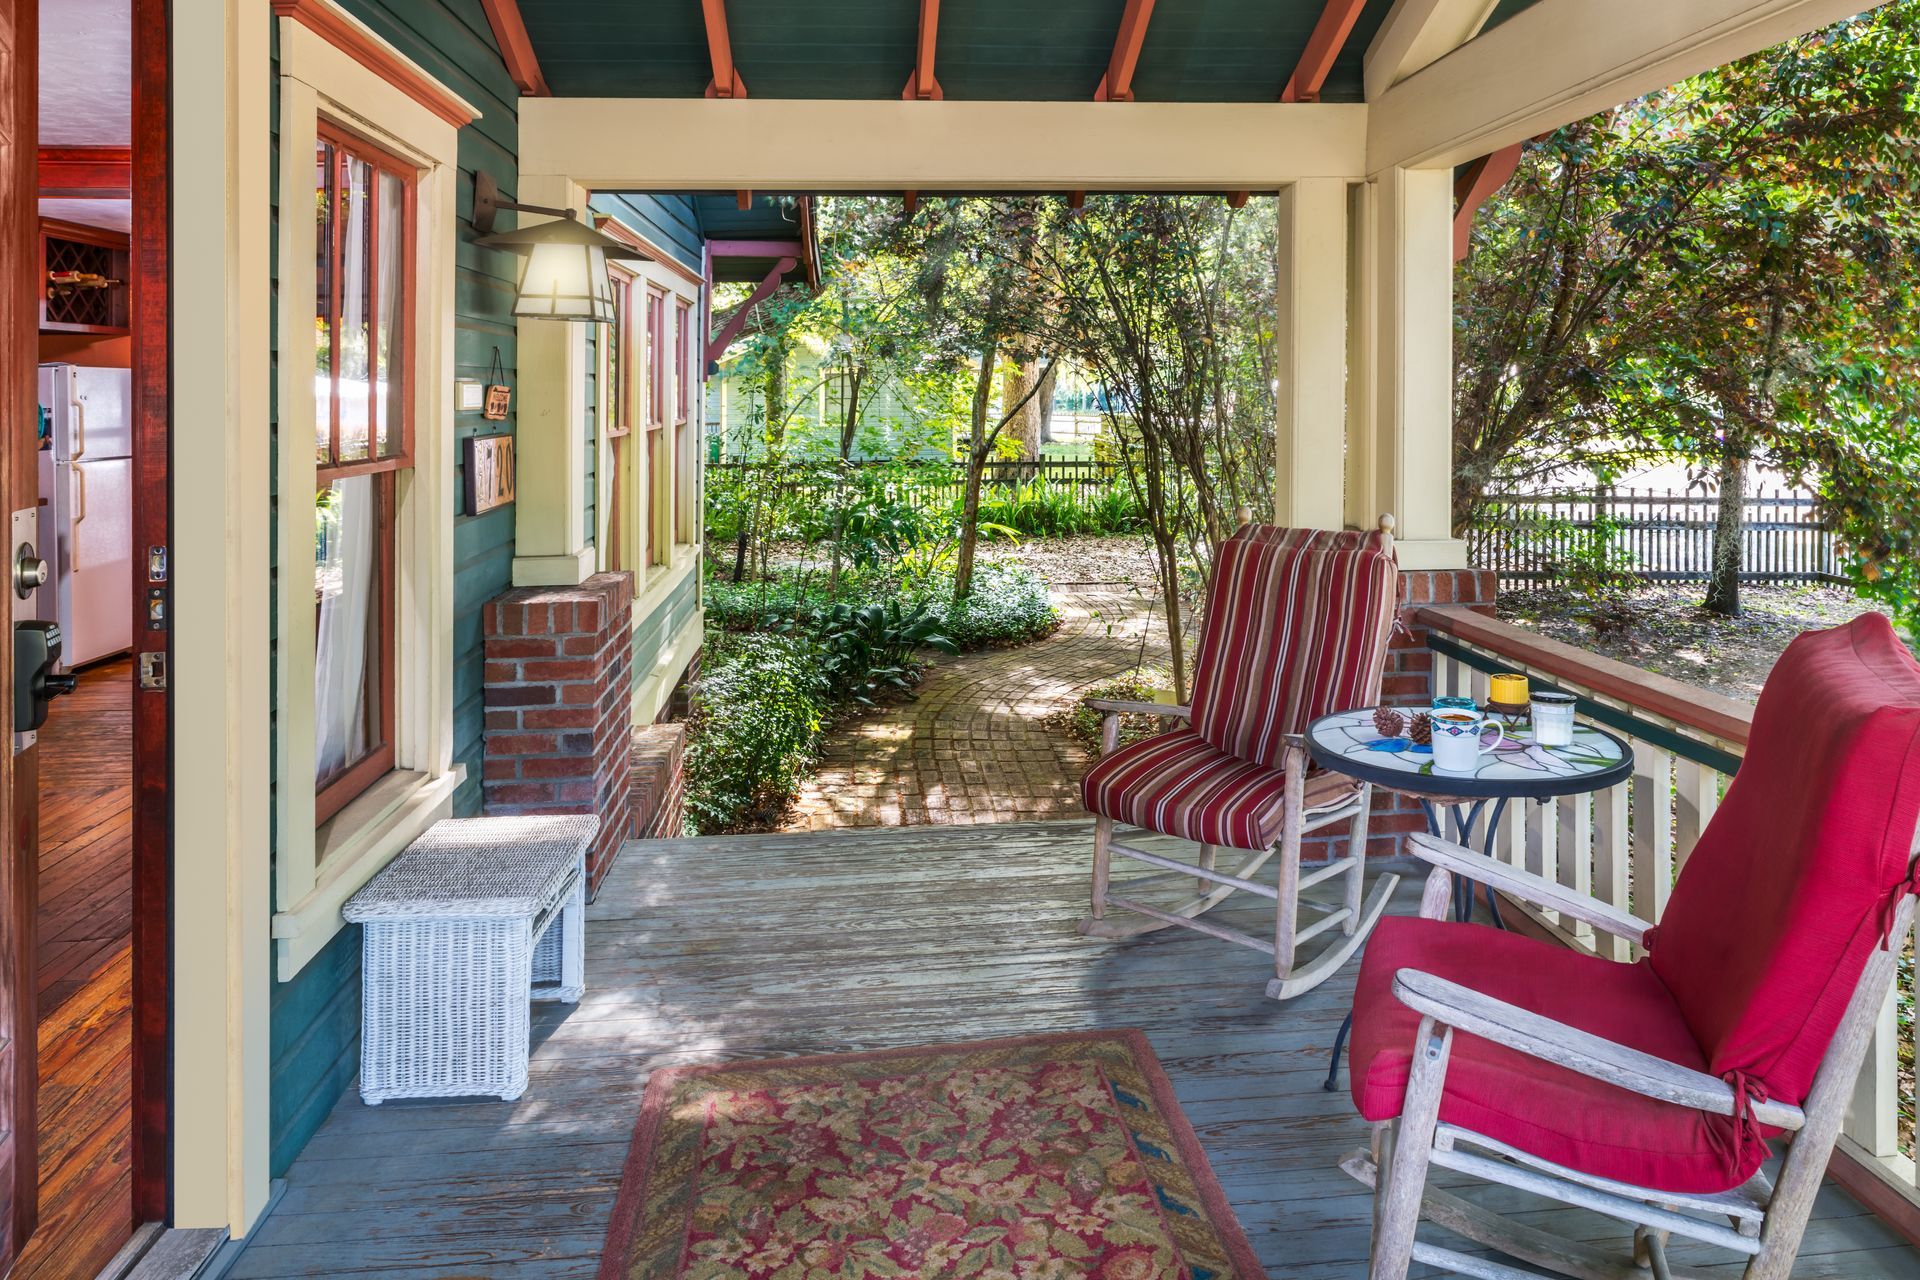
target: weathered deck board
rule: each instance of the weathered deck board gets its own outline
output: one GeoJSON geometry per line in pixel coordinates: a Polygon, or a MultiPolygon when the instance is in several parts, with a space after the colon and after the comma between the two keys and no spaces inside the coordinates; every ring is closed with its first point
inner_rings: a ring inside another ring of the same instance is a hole
{"type": "MultiPolygon", "coordinates": [[[[575,1010],[536,1007],[531,1087],[517,1102],[340,1103],[289,1173],[287,1194],[230,1273],[234,1276],[573,1277],[592,1276],[646,1074],[662,1065],[940,1042],[1093,1027],[1141,1026],[1149,1035],[1248,1234],[1273,1278],[1340,1280],[1363,1275],[1370,1197],[1333,1167],[1365,1134],[1345,1095],[1322,1092],[1326,1052],[1351,996],[1351,971],[1284,1007],[1263,999],[1263,958],[1190,933],[1168,931],[1122,943],[1086,942],[1071,931],[1084,899],[1089,829],[1081,822],[993,827],[908,829],[631,844],[589,912],[587,995],[575,1010]]],[[[1920,1278],[1920,1257],[1836,1187],[1823,1192],[1796,1277],[1920,1278]]],[[[1590,1214],[1527,1207],[1502,1188],[1475,1197],[1591,1239],[1613,1238],[1613,1225],[1590,1214]]],[[[1269,911],[1256,902],[1224,909],[1230,923],[1258,932],[1269,911]]]]}

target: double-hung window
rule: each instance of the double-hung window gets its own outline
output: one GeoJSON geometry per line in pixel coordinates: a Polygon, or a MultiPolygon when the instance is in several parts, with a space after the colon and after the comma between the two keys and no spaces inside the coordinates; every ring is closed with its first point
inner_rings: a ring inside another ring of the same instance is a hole
{"type": "Polygon", "coordinates": [[[411,333],[417,169],[330,126],[321,127],[315,145],[316,288],[314,322],[316,500],[314,537],[316,630],[315,671],[316,822],[324,822],[394,766],[395,505],[398,474],[412,466],[414,388],[411,333]]]}
{"type": "Polygon", "coordinates": [[[616,269],[610,272],[613,291],[613,317],[600,338],[605,353],[603,375],[605,394],[603,409],[604,433],[607,443],[606,460],[609,473],[605,568],[610,571],[625,569],[628,556],[625,545],[627,522],[625,515],[627,495],[628,446],[631,433],[630,360],[626,345],[630,337],[633,277],[616,269]]]}
{"type": "Polygon", "coordinates": [[[693,526],[690,502],[695,465],[690,453],[689,416],[690,400],[689,349],[691,305],[686,299],[676,297],[674,323],[674,362],[675,402],[674,452],[675,484],[674,517],[677,541],[691,542],[693,526]]]}
{"type": "Polygon", "coordinates": [[[647,381],[646,446],[650,495],[646,520],[646,564],[650,566],[667,563],[666,546],[671,540],[665,524],[671,477],[668,470],[664,441],[668,406],[667,353],[664,329],[666,294],[657,288],[649,290],[646,300],[645,338],[645,361],[647,381]]]}

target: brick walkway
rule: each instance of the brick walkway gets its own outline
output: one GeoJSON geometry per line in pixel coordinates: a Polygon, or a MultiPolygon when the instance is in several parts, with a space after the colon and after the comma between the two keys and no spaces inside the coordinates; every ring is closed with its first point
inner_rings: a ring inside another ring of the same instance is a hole
{"type": "MultiPolygon", "coordinates": [[[[786,829],[1021,821],[1081,815],[1077,784],[1090,763],[1090,753],[1069,736],[1042,723],[1043,717],[1071,705],[1082,689],[1134,670],[1147,625],[1149,593],[1114,584],[1055,586],[1054,601],[1065,619],[1056,634],[1035,645],[941,658],[921,684],[918,699],[843,722],[831,731],[815,775],[803,789],[786,829]]],[[[1146,655],[1148,665],[1165,664],[1165,630],[1155,610],[1146,655]]]]}

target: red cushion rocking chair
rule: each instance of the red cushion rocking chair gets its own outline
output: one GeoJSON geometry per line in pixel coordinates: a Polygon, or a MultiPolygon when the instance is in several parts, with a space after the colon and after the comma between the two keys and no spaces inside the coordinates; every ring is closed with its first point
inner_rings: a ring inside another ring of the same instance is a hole
{"type": "Polygon", "coordinates": [[[1266,994],[1287,999],[1323,982],[1357,949],[1384,911],[1398,877],[1382,876],[1369,896],[1362,892],[1370,789],[1338,775],[1309,772],[1297,736],[1315,716],[1377,702],[1397,596],[1390,516],[1374,531],[1322,531],[1247,524],[1223,543],[1215,562],[1195,665],[1191,708],[1098,701],[1091,705],[1107,713],[1103,756],[1083,781],[1083,799],[1096,818],[1092,909],[1080,932],[1115,939],[1177,925],[1272,954],[1275,971],[1266,994]],[[1128,896],[1111,892],[1108,867],[1114,853],[1199,881],[1198,896],[1159,906],[1128,896]],[[1272,943],[1196,918],[1242,889],[1277,901],[1272,943]],[[1351,822],[1348,855],[1301,875],[1301,834],[1339,822],[1351,822]],[[1199,861],[1193,865],[1113,840],[1116,821],[1199,844],[1199,861]],[[1116,750],[1117,716],[1126,711],[1186,718],[1190,724],[1116,750]],[[1301,889],[1343,875],[1343,902],[1333,905],[1302,898],[1301,889]],[[1294,963],[1298,946],[1336,929],[1333,940],[1303,964],[1294,963]],[[1214,869],[1218,847],[1246,855],[1229,875],[1214,869]],[[1282,863],[1275,885],[1251,879],[1276,852],[1282,863]],[[1320,916],[1301,928],[1297,920],[1303,907],[1320,916]],[[1134,917],[1114,918],[1109,907],[1134,917]]]}
{"type": "MultiPolygon", "coordinates": [[[[1373,1152],[1355,1152],[1342,1166],[1377,1189],[1371,1280],[1400,1280],[1414,1259],[1452,1270],[1465,1256],[1415,1239],[1420,1217],[1524,1261],[1573,1275],[1636,1273],[1591,1245],[1556,1240],[1425,1185],[1430,1163],[1608,1213],[1634,1224],[1636,1259],[1658,1276],[1691,1274],[1665,1262],[1670,1232],[1747,1254],[1749,1280],[1787,1276],[1911,918],[1916,822],[1920,817],[1920,670],[1881,615],[1868,613],[1847,626],[1800,637],[1776,665],[1757,704],[1746,759],[1683,870],[1658,927],[1462,847],[1417,835],[1412,850],[1433,865],[1421,916],[1383,921],[1362,963],[1356,994],[1352,1065],[1353,1101],[1375,1128],[1373,1152]],[[1647,949],[1640,961],[1624,965],[1480,926],[1440,921],[1452,874],[1462,874],[1558,910],[1647,949]],[[1776,1187],[1760,1171],[1772,1138],[1791,1130],[1795,1138],[1776,1187]]],[[[1532,1275],[1472,1257],[1474,1275],[1532,1275]]]]}

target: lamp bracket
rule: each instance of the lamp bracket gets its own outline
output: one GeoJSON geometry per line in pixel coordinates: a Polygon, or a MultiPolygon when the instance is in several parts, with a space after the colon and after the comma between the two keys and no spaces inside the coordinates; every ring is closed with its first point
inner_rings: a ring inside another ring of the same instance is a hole
{"type": "Polygon", "coordinates": [[[479,235],[488,235],[493,231],[498,211],[504,209],[574,219],[577,215],[571,208],[559,208],[520,203],[502,199],[496,181],[486,171],[476,170],[471,225],[479,235]]]}

